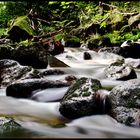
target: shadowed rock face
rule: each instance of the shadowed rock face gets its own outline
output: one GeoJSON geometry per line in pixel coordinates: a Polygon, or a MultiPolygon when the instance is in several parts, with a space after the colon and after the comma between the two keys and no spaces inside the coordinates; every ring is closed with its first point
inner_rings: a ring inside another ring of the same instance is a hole
{"type": "Polygon", "coordinates": [[[12,54],[12,58],[17,61],[22,65],[26,65],[31,66],[34,68],[46,68],[48,64],[48,53],[41,45],[37,44],[32,44],[34,45],[27,46],[27,47],[20,45],[14,50],[12,54]]]}
{"type": "Polygon", "coordinates": [[[48,54],[47,50],[45,50],[42,46],[38,44],[34,44],[29,46],[23,46],[21,45],[13,47],[9,45],[3,44],[1,45],[0,46],[0,59],[11,59],[17,61],[22,65],[29,66],[31,66],[35,68],[46,68],[48,65],[48,54]]]}
{"type": "Polygon", "coordinates": [[[64,96],[61,102],[59,110],[61,114],[68,118],[72,119],[77,118],[84,116],[96,114],[102,114],[107,113],[110,111],[111,105],[108,97],[104,94],[102,90],[98,90],[102,88],[102,87],[99,81],[95,79],[87,78],[82,77],[82,78],[76,80],[76,82],[72,85],[64,96]]]}
{"type": "Polygon", "coordinates": [[[126,80],[138,78],[137,77],[135,70],[131,67],[127,65],[122,62],[115,62],[113,63],[104,70],[106,77],[117,80],[126,80]]]}

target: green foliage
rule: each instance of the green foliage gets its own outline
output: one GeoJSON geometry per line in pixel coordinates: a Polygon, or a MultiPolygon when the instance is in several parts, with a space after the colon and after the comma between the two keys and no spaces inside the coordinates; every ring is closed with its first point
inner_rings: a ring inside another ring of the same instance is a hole
{"type": "Polygon", "coordinates": [[[114,31],[111,33],[107,33],[105,36],[110,38],[110,40],[112,44],[121,44],[123,41],[120,35],[120,32],[118,31],[114,31]]]}
{"type": "Polygon", "coordinates": [[[27,47],[33,44],[33,42],[27,39],[28,40],[22,41],[18,44],[20,45],[24,45],[23,46],[27,47]]]}
{"type": "Polygon", "coordinates": [[[58,34],[54,36],[55,40],[58,41],[62,40],[64,36],[64,34],[58,34]]]}
{"type": "Polygon", "coordinates": [[[0,28],[0,36],[5,35],[7,35],[7,29],[5,28],[0,28]]]}
{"type": "Polygon", "coordinates": [[[48,33],[46,32],[51,32],[55,31],[55,27],[49,26],[43,26],[43,32],[48,33]]]}

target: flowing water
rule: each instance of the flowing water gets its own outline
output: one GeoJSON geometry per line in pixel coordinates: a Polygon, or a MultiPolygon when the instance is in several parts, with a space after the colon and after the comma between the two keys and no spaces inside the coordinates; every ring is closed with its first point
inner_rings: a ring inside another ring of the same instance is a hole
{"type": "MultiPolygon", "coordinates": [[[[126,126],[115,121],[114,119],[107,115],[96,115],[88,116],[73,120],[69,120],[63,117],[59,112],[59,107],[61,98],[63,97],[68,88],[66,87],[64,88],[58,88],[50,89],[39,91],[35,91],[35,92],[31,99],[18,99],[11,97],[7,97],[5,93],[5,89],[0,89],[0,116],[4,116],[13,117],[24,129],[24,131],[17,131],[16,135],[11,132],[8,136],[2,135],[1,137],[13,137],[44,138],[140,138],[140,129],[126,126]]],[[[49,69],[59,69],[65,71],[65,74],[59,75],[47,76],[47,79],[52,80],[64,80],[66,76],[73,75],[77,77],[87,77],[99,79],[101,83],[104,88],[111,89],[115,86],[119,84],[124,81],[118,81],[109,79],[105,77],[104,72],[104,68],[116,60],[121,59],[116,55],[110,55],[110,56],[105,53],[99,54],[93,51],[89,51],[92,57],[92,60],[83,60],[83,56],[81,52],[73,50],[66,50],[66,52],[57,56],[56,57],[64,62],[71,67],[51,68],[49,69]]],[[[138,79],[140,79],[140,70],[136,69],[138,79]]]]}

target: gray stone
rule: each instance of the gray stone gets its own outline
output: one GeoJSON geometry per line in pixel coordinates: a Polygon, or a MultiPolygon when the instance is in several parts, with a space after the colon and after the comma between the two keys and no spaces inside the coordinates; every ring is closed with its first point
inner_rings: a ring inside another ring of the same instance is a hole
{"type": "Polygon", "coordinates": [[[31,67],[27,66],[23,66],[19,65],[19,63],[13,60],[5,59],[1,60],[0,61],[0,87],[5,87],[16,81],[22,79],[35,78],[39,78],[41,77],[41,73],[40,75],[39,71],[36,70],[31,67]]]}
{"type": "Polygon", "coordinates": [[[110,104],[108,96],[102,90],[98,90],[102,88],[102,87],[100,83],[101,82],[96,79],[94,79],[82,77],[82,78],[76,80],[71,86],[68,90],[67,92],[62,99],[59,110],[62,115],[66,117],[71,119],[78,118],[84,116],[96,114],[103,114],[109,112],[111,107],[110,104]]]}
{"type": "Polygon", "coordinates": [[[119,62],[115,62],[111,64],[111,65],[104,69],[104,70],[106,77],[116,80],[126,80],[133,79],[137,78],[136,72],[135,71],[132,67],[128,65],[123,63],[123,61],[117,61],[119,62]]]}
{"type": "Polygon", "coordinates": [[[114,117],[117,121],[126,125],[137,127],[140,127],[140,119],[139,121],[140,115],[140,109],[134,108],[127,108],[122,106],[118,106],[120,107],[116,107],[113,111],[114,111],[114,117]]]}
{"type": "Polygon", "coordinates": [[[113,108],[117,107],[118,106],[122,106],[132,108],[140,108],[140,81],[137,79],[132,79],[134,80],[130,80],[126,81],[115,87],[110,91],[110,95],[109,95],[112,101],[113,108]]]}

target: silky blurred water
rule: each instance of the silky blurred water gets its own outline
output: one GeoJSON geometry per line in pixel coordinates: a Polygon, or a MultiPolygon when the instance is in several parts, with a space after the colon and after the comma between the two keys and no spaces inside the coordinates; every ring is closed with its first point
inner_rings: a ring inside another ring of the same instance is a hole
{"type": "MultiPolygon", "coordinates": [[[[46,138],[140,138],[140,129],[126,126],[115,121],[114,119],[107,115],[96,115],[88,116],[73,120],[69,120],[63,117],[59,112],[59,107],[61,98],[63,97],[68,88],[69,87],[64,88],[58,88],[43,90],[38,92],[33,95],[31,99],[19,99],[11,97],[7,97],[5,93],[5,89],[0,89],[0,116],[6,116],[13,117],[25,130],[20,132],[19,135],[15,135],[11,132],[9,132],[8,136],[13,137],[46,138]]],[[[92,60],[83,60],[82,53],[78,52],[73,52],[71,51],[68,53],[61,54],[56,57],[64,62],[70,66],[70,68],[58,68],[60,67],[54,68],[54,67],[49,69],[58,69],[63,70],[66,74],[60,75],[47,76],[47,80],[64,80],[66,76],[73,75],[77,77],[88,77],[98,79],[101,83],[104,88],[111,89],[115,86],[122,83],[124,81],[118,81],[109,79],[105,77],[104,72],[104,68],[116,60],[121,59],[117,55],[113,55],[109,56],[106,54],[99,54],[90,50],[89,52],[92,56],[92,60]]],[[[135,68],[137,75],[138,79],[140,79],[140,70],[135,68]]],[[[1,137],[7,137],[6,135],[1,135],[1,137]]]]}

